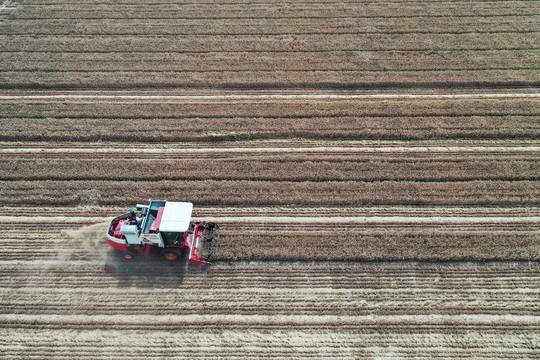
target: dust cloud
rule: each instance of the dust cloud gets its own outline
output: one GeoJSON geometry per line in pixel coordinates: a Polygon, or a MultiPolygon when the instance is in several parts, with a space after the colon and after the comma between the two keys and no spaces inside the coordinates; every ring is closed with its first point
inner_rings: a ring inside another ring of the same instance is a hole
{"type": "Polygon", "coordinates": [[[106,254],[109,248],[105,241],[105,235],[109,224],[108,221],[85,226],[78,229],[72,230],[66,230],[62,231],[62,235],[69,242],[69,246],[72,251],[63,251],[58,254],[58,260],[82,259],[95,258],[100,258],[106,254]]]}

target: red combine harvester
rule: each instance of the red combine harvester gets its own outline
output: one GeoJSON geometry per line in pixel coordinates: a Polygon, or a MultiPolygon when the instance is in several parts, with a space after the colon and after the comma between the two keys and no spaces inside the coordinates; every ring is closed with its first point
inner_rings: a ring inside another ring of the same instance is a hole
{"type": "Polygon", "coordinates": [[[130,260],[139,255],[148,256],[152,252],[159,250],[165,259],[171,261],[177,260],[187,255],[189,264],[211,264],[215,259],[217,254],[219,235],[219,228],[217,224],[209,222],[200,222],[190,223],[193,206],[191,202],[173,202],[150,200],[150,205],[142,205],[138,204],[127,213],[116,217],[112,220],[107,232],[107,242],[114,248],[123,252],[123,258],[130,260]]]}

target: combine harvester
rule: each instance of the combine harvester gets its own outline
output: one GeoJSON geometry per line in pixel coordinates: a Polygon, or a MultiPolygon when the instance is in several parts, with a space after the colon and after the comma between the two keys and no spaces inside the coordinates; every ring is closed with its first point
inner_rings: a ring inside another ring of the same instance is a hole
{"type": "Polygon", "coordinates": [[[160,251],[162,256],[167,260],[172,261],[178,260],[186,256],[189,264],[211,264],[215,259],[217,254],[219,235],[219,228],[217,224],[209,222],[201,222],[191,223],[193,204],[189,202],[173,202],[150,200],[150,205],[142,205],[138,204],[127,213],[116,217],[111,222],[107,232],[107,242],[114,248],[123,252],[123,257],[129,261],[139,255],[147,256],[152,252],[160,251]]]}

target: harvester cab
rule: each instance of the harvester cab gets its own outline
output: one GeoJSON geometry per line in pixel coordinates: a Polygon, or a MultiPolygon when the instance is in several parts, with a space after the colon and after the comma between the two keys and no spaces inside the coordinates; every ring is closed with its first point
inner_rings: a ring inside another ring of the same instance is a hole
{"type": "Polygon", "coordinates": [[[112,220],[107,232],[107,241],[113,248],[122,251],[124,259],[132,259],[138,255],[148,256],[152,252],[159,251],[165,259],[172,261],[187,257],[189,264],[209,264],[213,262],[217,255],[219,236],[219,226],[211,222],[199,222],[191,223],[193,204],[189,202],[171,202],[151,199],[149,205],[138,204],[127,213],[116,217],[112,220]]]}

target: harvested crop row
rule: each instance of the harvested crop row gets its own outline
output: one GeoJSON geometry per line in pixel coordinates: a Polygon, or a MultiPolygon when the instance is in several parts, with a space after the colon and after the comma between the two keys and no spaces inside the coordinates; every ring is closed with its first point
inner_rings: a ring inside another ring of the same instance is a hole
{"type": "Polygon", "coordinates": [[[25,329],[1,330],[4,339],[9,334],[14,341],[2,343],[7,354],[19,355],[18,350],[22,347],[26,349],[26,357],[15,356],[26,359],[36,356],[47,357],[53,352],[59,356],[77,353],[79,357],[97,358],[102,357],[117,359],[119,354],[130,353],[130,359],[146,359],[150,357],[167,357],[174,352],[177,359],[187,358],[192,359],[200,357],[207,359],[221,358],[225,355],[229,359],[243,359],[248,353],[250,358],[261,359],[270,357],[274,359],[318,359],[323,354],[325,359],[356,359],[360,356],[375,357],[386,351],[394,356],[413,356],[419,359],[438,359],[446,357],[450,348],[454,358],[461,356],[468,358],[464,351],[454,348],[456,343],[473,350],[476,358],[488,357],[494,359],[501,355],[509,359],[526,357],[533,352],[523,343],[534,344],[538,341],[535,335],[520,332],[512,333],[487,334],[483,331],[473,330],[469,332],[452,334],[443,332],[424,334],[414,331],[408,334],[396,333],[362,333],[326,330],[300,331],[291,330],[279,331],[231,330],[215,333],[202,329],[189,332],[144,331],[86,330],[75,332],[67,332],[63,330],[34,330],[30,340],[25,329]],[[163,338],[167,338],[167,349],[163,350],[163,338]],[[95,339],[100,345],[82,339],[95,339]],[[208,348],[209,344],[221,344],[220,346],[208,348]],[[438,346],[436,351],[431,350],[433,346],[438,346]],[[144,347],[136,345],[144,343],[144,347]]]}
{"type": "MultiPolygon", "coordinates": [[[[13,117],[0,118],[0,141],[74,141],[87,143],[96,141],[137,142],[150,142],[201,141],[208,142],[255,139],[339,139],[431,140],[440,139],[537,139],[540,135],[540,125],[537,119],[539,110],[533,101],[521,105],[522,112],[531,115],[498,115],[496,104],[489,110],[492,114],[471,113],[467,115],[449,117],[434,114],[430,116],[403,114],[376,116],[361,113],[368,110],[349,110],[356,113],[352,116],[330,117],[325,116],[294,114],[294,107],[289,107],[290,114],[278,108],[274,110],[283,112],[282,117],[260,118],[255,113],[253,117],[234,116],[235,105],[231,104],[229,114],[207,115],[203,118],[183,118],[184,114],[192,114],[192,108],[178,108],[177,118],[147,118],[147,111],[139,111],[128,105],[110,106],[109,118],[85,118],[87,104],[70,107],[41,104],[29,104],[10,108],[13,117]],[[137,131],[117,131],[126,122],[120,117],[122,113],[136,124],[137,131]],[[70,119],[56,117],[70,115],[70,119]]],[[[147,105],[157,111],[156,116],[174,116],[166,107],[147,105]]],[[[96,103],[96,115],[107,109],[101,110],[102,104],[96,103]]],[[[516,111],[509,107],[501,111],[516,111]]],[[[174,108],[175,104],[166,104],[174,108]]],[[[358,106],[365,106],[360,101],[358,106]]],[[[211,154],[215,157],[221,154],[211,154]]]]}
{"type": "Polygon", "coordinates": [[[0,186],[4,189],[0,197],[0,202],[12,204],[77,205],[91,200],[93,204],[130,205],[136,203],[142,198],[177,198],[183,194],[187,194],[201,205],[219,204],[224,205],[346,205],[456,205],[511,206],[522,205],[535,206],[540,204],[540,190],[535,181],[516,181],[510,182],[492,181],[448,182],[441,183],[400,181],[370,182],[345,181],[341,182],[298,182],[276,181],[272,182],[242,181],[153,181],[147,182],[121,181],[1,181],[0,186]]]}
{"type": "MultiPolygon", "coordinates": [[[[458,333],[474,330],[483,330],[488,333],[494,334],[503,333],[509,331],[537,332],[540,328],[535,316],[510,315],[506,316],[488,315],[440,315],[436,316],[424,315],[345,316],[321,316],[305,315],[293,316],[283,315],[278,317],[266,316],[232,315],[217,315],[212,317],[192,315],[181,316],[161,315],[147,315],[131,316],[128,321],[121,315],[0,315],[3,328],[22,328],[31,329],[37,327],[44,330],[55,329],[87,330],[93,329],[156,331],[195,331],[203,329],[213,332],[221,332],[223,328],[234,330],[244,330],[248,328],[252,330],[328,330],[354,332],[368,332],[379,331],[405,333],[410,333],[413,329],[417,332],[424,333],[428,331],[458,333]]],[[[470,355],[470,348],[465,352],[470,355]]]]}
{"type": "Polygon", "coordinates": [[[123,159],[120,167],[115,155],[110,159],[88,160],[77,158],[65,158],[60,160],[40,159],[25,160],[14,157],[0,160],[0,180],[184,180],[239,180],[262,181],[382,181],[390,180],[413,181],[530,180],[540,179],[540,161],[533,156],[529,159],[517,158],[464,157],[460,158],[453,157],[442,159],[432,156],[423,156],[417,157],[389,155],[373,157],[359,156],[322,157],[314,156],[293,156],[285,154],[281,156],[251,158],[235,156],[222,160],[216,159],[158,160],[154,159],[146,161],[138,159],[132,160],[123,159]]]}
{"type": "Polygon", "coordinates": [[[172,289],[160,290],[112,288],[110,292],[100,288],[74,289],[58,289],[40,288],[40,295],[36,296],[36,290],[31,288],[5,288],[0,290],[1,295],[10,295],[10,302],[3,305],[4,313],[17,314],[122,314],[128,315],[147,314],[174,315],[178,314],[221,315],[233,314],[244,315],[333,315],[337,313],[348,316],[372,315],[418,315],[427,313],[450,314],[474,314],[478,309],[478,303],[484,303],[482,313],[489,314],[533,315],[540,311],[540,306],[536,300],[540,294],[540,289],[524,289],[520,291],[501,291],[497,289],[465,289],[458,291],[443,289],[425,289],[420,292],[416,289],[404,288],[400,290],[399,301],[394,298],[396,290],[386,289],[325,289],[311,288],[289,289],[285,288],[248,290],[240,291],[236,289],[172,289]],[[130,306],[143,298],[147,298],[158,295],[163,301],[151,303],[140,309],[130,306]]]}
{"type": "MultiPolygon", "coordinates": [[[[508,217],[540,216],[540,207],[521,207],[503,208],[481,207],[420,207],[416,206],[412,207],[401,206],[335,207],[328,206],[322,207],[302,207],[290,206],[268,207],[260,206],[254,207],[244,206],[236,207],[214,206],[196,206],[194,210],[193,217],[198,218],[225,216],[229,217],[238,216],[286,216],[303,217],[324,216],[328,217],[349,216],[440,216],[450,216],[469,217],[473,216],[486,217],[494,216],[503,217],[508,217]]],[[[72,217],[111,217],[126,211],[125,207],[119,206],[95,207],[71,207],[49,207],[47,212],[49,217],[62,216],[68,219],[72,217]]],[[[25,218],[30,218],[43,215],[43,208],[38,206],[21,206],[17,207],[5,206],[0,206],[0,213],[4,216],[15,216],[25,218]]]]}
{"type": "MultiPolygon", "coordinates": [[[[391,118],[397,121],[406,117],[417,117],[418,128],[422,128],[421,124],[429,117],[445,116],[458,119],[462,117],[519,116],[538,116],[540,112],[540,101],[536,98],[511,98],[477,99],[458,98],[452,99],[381,99],[266,99],[262,98],[250,99],[189,99],[183,100],[153,99],[116,99],[103,100],[87,99],[65,99],[53,100],[3,100],[0,106],[0,118],[11,118],[15,116],[30,118],[32,123],[38,114],[37,118],[50,117],[55,119],[62,118],[97,119],[101,118],[118,119],[189,119],[193,120],[223,118],[233,120],[240,117],[243,122],[248,119],[263,118],[274,120],[281,118],[289,118],[292,126],[298,118],[315,118],[319,121],[326,116],[336,121],[341,117],[364,117],[375,118],[380,117],[391,118]]],[[[529,124],[530,119],[523,119],[529,124]]]]}
{"type": "Polygon", "coordinates": [[[444,69],[531,68],[537,64],[537,51],[498,51],[434,52],[428,53],[408,52],[369,52],[365,51],[350,53],[345,52],[299,53],[281,53],[278,58],[274,53],[252,53],[247,59],[244,53],[170,54],[165,53],[151,54],[134,54],[70,53],[64,54],[28,53],[18,53],[0,54],[0,71],[51,71],[51,69],[77,71],[156,71],[198,71],[203,68],[205,72],[220,71],[270,71],[277,70],[281,71],[338,70],[346,69],[371,71],[388,70],[427,70],[444,69]]]}
{"type": "Polygon", "coordinates": [[[243,357],[247,353],[264,356],[270,342],[272,357],[315,356],[320,350],[328,357],[327,348],[339,348],[339,358],[358,356],[360,350],[374,355],[373,347],[392,347],[393,352],[437,355],[430,350],[434,345],[451,348],[455,356],[453,341],[484,348],[482,355],[508,354],[507,358],[528,356],[533,350],[522,339],[537,343],[537,332],[535,295],[538,291],[539,268],[533,263],[457,263],[451,264],[381,263],[359,264],[320,263],[311,265],[259,263],[214,266],[203,273],[179,274],[177,269],[158,263],[140,262],[136,264],[70,261],[1,263],[3,273],[11,275],[0,279],[0,291],[11,295],[4,304],[8,310],[1,317],[2,331],[10,334],[1,340],[4,347],[14,354],[27,346],[29,356],[47,353],[51,345],[66,354],[76,338],[80,354],[94,358],[124,346],[121,340],[130,335],[130,357],[162,353],[162,339],[175,339],[172,334],[181,334],[183,340],[167,342],[168,352],[178,351],[191,357],[203,354],[207,359],[219,351],[221,355],[241,356],[227,349],[240,349],[243,357]],[[125,315],[130,306],[115,310],[116,302],[123,306],[128,300],[141,301],[149,296],[159,297],[163,306],[152,303],[140,313],[125,315]],[[133,348],[133,340],[144,337],[145,349],[133,348]],[[225,349],[205,346],[207,342],[225,344],[225,349]],[[25,302],[35,311],[30,314],[20,305],[25,302]],[[234,315],[224,312],[223,305],[238,312],[234,315]],[[135,266],[142,275],[130,276],[135,266]],[[189,349],[184,346],[187,335],[191,339],[189,349]],[[33,334],[32,347],[28,340],[28,331],[33,334]],[[294,342],[283,347],[284,338],[294,342]],[[70,305],[60,306],[67,298],[70,305]],[[174,313],[175,309],[182,309],[182,314],[174,313]]]}
{"type": "Polygon", "coordinates": [[[491,16],[531,15],[538,12],[539,8],[535,2],[517,1],[513,3],[471,2],[466,6],[452,2],[420,3],[414,2],[394,3],[390,10],[387,5],[382,3],[341,3],[337,6],[329,6],[329,2],[319,3],[299,3],[287,4],[271,2],[226,4],[176,3],[167,3],[167,10],[160,6],[149,7],[144,13],[140,13],[141,2],[96,4],[84,3],[74,3],[66,1],[55,4],[35,3],[25,5],[24,11],[21,11],[21,19],[88,18],[160,18],[164,17],[185,18],[229,18],[233,17],[246,18],[261,17],[272,19],[295,17],[313,18],[324,17],[344,18],[349,17],[408,17],[421,16],[426,17],[443,16],[447,17],[466,16],[474,17],[491,16]]]}
{"type": "Polygon", "coordinates": [[[386,34],[339,35],[306,35],[274,36],[270,35],[218,36],[191,36],[187,38],[172,38],[164,36],[130,36],[114,37],[101,35],[87,36],[63,35],[33,37],[26,35],[5,35],[0,38],[0,45],[4,52],[57,52],[61,53],[78,52],[102,52],[106,53],[131,52],[171,53],[176,52],[225,52],[266,51],[270,52],[299,51],[332,51],[336,50],[351,51],[361,50],[366,51],[398,50],[407,51],[435,51],[448,49],[463,50],[533,49],[537,47],[538,34],[532,33],[524,33],[517,36],[513,34],[386,34]]]}
{"type": "Polygon", "coordinates": [[[196,272],[183,273],[177,268],[168,266],[162,262],[140,261],[133,263],[120,262],[114,257],[104,262],[102,258],[96,261],[67,261],[63,259],[24,261],[5,261],[0,263],[3,273],[9,275],[1,278],[0,287],[5,288],[86,288],[112,289],[128,283],[134,288],[180,289],[287,288],[301,289],[310,288],[361,289],[371,288],[378,289],[390,288],[399,289],[405,288],[422,289],[446,289],[458,291],[464,289],[538,289],[540,272],[537,262],[494,262],[436,263],[394,262],[372,263],[299,263],[279,264],[264,262],[217,264],[200,273],[196,272]]]}
{"type": "Polygon", "coordinates": [[[525,33],[538,32],[537,21],[531,16],[517,17],[487,17],[479,19],[468,18],[401,18],[397,21],[391,21],[387,18],[361,18],[323,19],[247,19],[205,20],[145,19],[137,22],[137,26],[133,27],[133,21],[127,20],[110,21],[109,19],[85,19],[81,21],[76,19],[58,20],[23,20],[6,22],[2,33],[9,35],[143,35],[176,35],[180,36],[199,35],[283,35],[306,34],[365,34],[444,33],[448,34],[471,33],[525,33]]]}
{"type": "Polygon", "coordinates": [[[252,288],[270,289],[274,288],[321,289],[333,288],[337,290],[380,289],[413,289],[417,291],[439,289],[445,289],[457,291],[475,291],[483,289],[505,289],[509,292],[530,289],[539,289],[540,270],[536,262],[434,263],[397,262],[369,263],[294,263],[282,264],[261,262],[218,264],[208,268],[203,273],[191,272],[182,278],[179,274],[180,269],[169,266],[161,262],[141,261],[134,263],[119,262],[122,259],[112,259],[108,262],[98,261],[18,261],[1,263],[3,272],[10,275],[1,278],[0,288],[58,288],[103,288],[104,293],[119,291],[118,285],[130,279],[133,283],[132,291],[143,291],[145,283],[155,278],[155,289],[180,291],[184,290],[239,289],[234,291],[248,290],[252,288]],[[130,275],[130,269],[140,266],[141,276],[130,275]],[[60,278],[65,278],[69,285],[61,284],[60,278]],[[468,283],[471,287],[463,287],[464,283],[468,283]]]}

